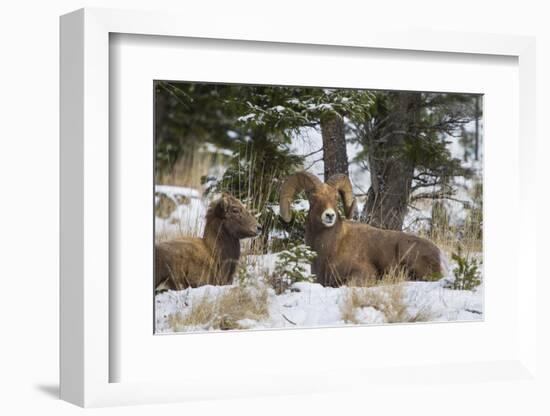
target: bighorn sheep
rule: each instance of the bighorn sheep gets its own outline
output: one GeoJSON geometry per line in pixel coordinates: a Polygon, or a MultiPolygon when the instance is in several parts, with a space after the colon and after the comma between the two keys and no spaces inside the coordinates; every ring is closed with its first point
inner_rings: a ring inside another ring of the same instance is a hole
{"type": "Polygon", "coordinates": [[[189,287],[195,287],[208,284],[221,285],[231,283],[240,255],[240,239],[258,236],[262,229],[254,217],[240,201],[228,194],[224,194],[221,198],[211,203],[207,212],[205,230],[202,238],[186,237],[158,243],[155,247],[155,287],[157,291],[169,289],[180,290],[189,287]]]}
{"type": "Polygon", "coordinates": [[[303,171],[289,176],[280,189],[280,215],[287,224],[291,219],[291,203],[298,192],[305,190],[310,205],[305,227],[305,242],[318,254],[312,265],[312,271],[317,277],[318,282],[326,286],[338,286],[356,280],[362,281],[378,278],[393,267],[403,267],[412,279],[420,279],[443,274],[445,259],[440,249],[428,240],[399,231],[382,230],[366,224],[350,221],[355,211],[356,201],[353,196],[351,183],[348,177],[342,174],[333,175],[324,184],[316,175],[303,171]],[[339,195],[342,199],[346,219],[341,219],[338,214],[337,205],[339,195]]]}

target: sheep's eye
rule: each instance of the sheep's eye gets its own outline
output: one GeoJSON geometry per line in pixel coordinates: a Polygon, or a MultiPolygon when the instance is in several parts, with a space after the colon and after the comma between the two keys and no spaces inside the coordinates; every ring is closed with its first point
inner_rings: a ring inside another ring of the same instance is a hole
{"type": "Polygon", "coordinates": [[[236,214],[240,212],[241,211],[237,208],[233,208],[232,210],[233,211],[231,212],[236,214]]]}

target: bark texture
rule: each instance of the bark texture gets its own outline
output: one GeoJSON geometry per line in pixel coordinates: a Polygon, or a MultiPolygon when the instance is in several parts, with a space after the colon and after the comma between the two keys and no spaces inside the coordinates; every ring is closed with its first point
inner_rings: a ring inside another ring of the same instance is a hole
{"type": "Polygon", "coordinates": [[[347,156],[343,117],[336,113],[331,113],[324,115],[321,119],[321,129],[323,145],[324,173],[325,180],[336,174],[343,174],[348,175],[348,160],[347,156]]]}
{"type": "Polygon", "coordinates": [[[394,92],[389,95],[389,110],[385,119],[367,135],[368,151],[368,158],[371,180],[371,186],[367,193],[367,201],[364,207],[362,215],[363,221],[380,228],[394,230],[401,230],[408,206],[414,172],[414,164],[407,153],[407,142],[415,139],[420,112],[421,97],[419,93],[403,92],[394,92]]]}

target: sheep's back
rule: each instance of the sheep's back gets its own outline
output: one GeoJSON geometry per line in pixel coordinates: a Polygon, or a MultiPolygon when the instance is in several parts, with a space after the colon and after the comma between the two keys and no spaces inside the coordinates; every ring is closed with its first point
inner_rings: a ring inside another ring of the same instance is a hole
{"type": "Polygon", "coordinates": [[[181,289],[190,286],[196,286],[203,280],[208,278],[208,274],[212,265],[212,261],[210,252],[202,239],[189,237],[166,241],[157,244],[155,248],[155,285],[157,286],[166,281],[167,286],[172,289],[181,289]]]}
{"type": "MultiPolygon", "coordinates": [[[[345,261],[370,262],[374,263],[376,259],[384,256],[388,251],[392,244],[380,230],[369,225],[350,221],[345,221],[336,249],[338,256],[347,260],[345,261]]],[[[378,267],[377,263],[375,266],[378,267]]]]}
{"type": "Polygon", "coordinates": [[[364,263],[373,266],[380,272],[397,265],[403,265],[414,271],[416,275],[423,276],[438,271],[440,262],[440,251],[438,247],[427,239],[400,231],[384,230],[365,224],[346,221],[337,249],[337,256],[347,262],[364,263]]]}

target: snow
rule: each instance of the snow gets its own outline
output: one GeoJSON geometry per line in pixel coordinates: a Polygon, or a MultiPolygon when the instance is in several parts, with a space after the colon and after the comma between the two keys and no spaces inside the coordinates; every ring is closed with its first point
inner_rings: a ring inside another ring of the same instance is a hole
{"type": "Polygon", "coordinates": [[[308,104],[307,107],[308,110],[317,111],[331,111],[334,109],[333,108],[332,104],[324,103],[320,103],[322,104],[308,104]]]}
{"type": "Polygon", "coordinates": [[[250,113],[244,116],[239,117],[237,120],[241,122],[246,122],[251,120],[255,118],[256,116],[256,114],[252,113],[250,113]]]}
{"type": "MultiPolygon", "coordinates": [[[[204,143],[199,150],[200,152],[207,153],[224,155],[230,157],[234,155],[233,151],[229,149],[221,148],[211,143],[204,143]]],[[[236,132],[228,131],[227,133],[229,137],[234,138],[238,136],[236,132]]]]}
{"type": "Polygon", "coordinates": [[[155,232],[157,236],[162,236],[163,239],[172,238],[184,235],[201,236],[205,225],[205,218],[208,206],[208,202],[201,197],[201,193],[195,189],[183,187],[160,185],[155,185],[155,204],[159,201],[160,195],[164,195],[172,200],[175,205],[175,209],[170,214],[168,218],[160,218],[155,215],[155,232]]]}
{"type": "MultiPolygon", "coordinates": [[[[243,329],[298,328],[351,325],[342,316],[346,300],[352,290],[359,290],[346,287],[332,288],[313,283],[302,282],[293,284],[291,290],[277,296],[272,288],[268,290],[268,317],[259,321],[248,318],[238,321],[243,329]]],[[[428,322],[444,321],[470,321],[483,319],[483,288],[472,291],[461,291],[444,288],[442,282],[409,282],[404,284],[404,297],[408,313],[412,316],[423,310],[428,314],[428,322]]],[[[172,332],[169,322],[169,315],[190,311],[194,303],[199,301],[206,296],[212,299],[225,293],[236,286],[206,286],[178,291],[169,291],[156,295],[156,331],[162,333],[172,332]]],[[[356,308],[354,316],[358,325],[387,324],[385,313],[371,306],[356,308]]],[[[205,330],[203,328],[188,327],[185,331],[205,330]]],[[[382,292],[383,288],[375,287],[366,290],[382,292]]]]}
{"type": "Polygon", "coordinates": [[[280,113],[284,112],[286,110],[284,106],[279,105],[275,107],[273,107],[273,111],[274,110],[280,113]]]}
{"type": "Polygon", "coordinates": [[[200,198],[201,195],[200,192],[195,189],[184,187],[164,185],[155,185],[155,192],[161,193],[173,199],[174,199],[178,196],[184,196],[190,198],[200,198]]]}

